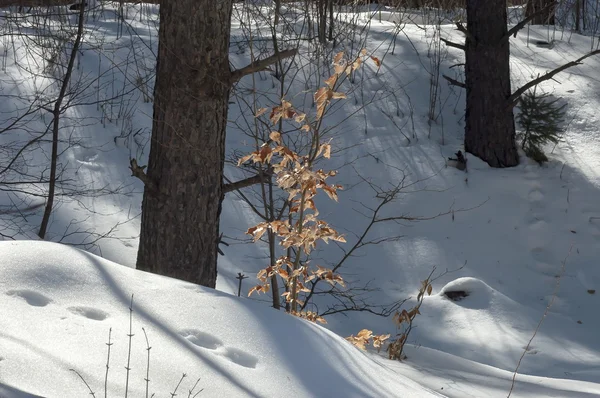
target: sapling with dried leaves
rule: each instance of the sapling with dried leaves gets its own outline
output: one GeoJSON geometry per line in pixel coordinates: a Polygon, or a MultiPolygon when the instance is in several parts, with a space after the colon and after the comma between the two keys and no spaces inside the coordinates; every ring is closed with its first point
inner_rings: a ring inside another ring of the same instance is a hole
{"type": "MultiPolygon", "coordinates": [[[[399,331],[394,339],[389,342],[387,349],[389,359],[398,360],[402,360],[406,358],[404,354],[404,348],[412,329],[414,320],[420,313],[420,308],[423,302],[425,295],[431,295],[432,289],[431,278],[435,269],[430,274],[426,279],[422,281],[417,298],[417,302],[413,308],[409,310],[404,309],[395,313],[393,319],[399,331]]],[[[367,346],[372,345],[379,352],[384,342],[388,340],[391,336],[390,334],[382,335],[374,335],[372,331],[367,329],[362,329],[356,336],[352,335],[345,339],[361,350],[366,350],[367,346]]]]}
{"type": "MultiPolygon", "coordinates": [[[[310,143],[305,153],[297,153],[285,144],[285,135],[280,131],[271,131],[268,140],[256,151],[239,159],[238,166],[250,161],[263,164],[271,170],[276,179],[277,185],[288,194],[289,218],[267,222],[262,222],[247,230],[247,234],[252,235],[255,243],[269,230],[278,237],[279,243],[286,251],[286,255],[280,256],[274,263],[259,271],[257,277],[260,283],[249,291],[249,296],[254,293],[265,293],[269,291],[271,278],[276,275],[284,282],[287,288],[282,295],[289,304],[289,313],[316,322],[326,323],[324,319],[314,312],[300,310],[304,303],[300,298],[301,294],[310,292],[306,285],[311,281],[321,279],[333,285],[338,284],[344,286],[343,278],[329,269],[321,266],[309,267],[309,261],[302,259],[310,255],[315,248],[318,241],[330,241],[345,242],[345,238],[325,221],[318,218],[319,213],[314,200],[318,192],[322,191],[333,200],[338,201],[337,191],[342,189],[341,185],[328,183],[328,178],[337,175],[336,171],[326,171],[315,166],[318,160],[329,159],[331,155],[331,141],[324,142],[322,136],[324,117],[332,101],[346,98],[345,93],[337,91],[345,79],[357,69],[367,57],[364,49],[356,59],[346,60],[342,51],[334,56],[334,72],[314,94],[316,109],[313,118],[294,108],[290,101],[282,99],[281,104],[270,109],[269,119],[274,126],[282,120],[290,120],[298,125],[296,132],[307,136],[310,143]]],[[[262,108],[255,114],[256,118],[266,114],[270,108],[262,108]]]]}

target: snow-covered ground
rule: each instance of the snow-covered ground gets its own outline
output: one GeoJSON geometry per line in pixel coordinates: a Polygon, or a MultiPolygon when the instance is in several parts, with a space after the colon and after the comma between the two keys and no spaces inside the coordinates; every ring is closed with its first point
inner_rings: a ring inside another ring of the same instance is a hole
{"type": "MultiPolygon", "coordinates": [[[[425,19],[402,25],[407,17],[383,12],[366,23],[367,12],[349,19],[363,29],[353,39],[339,40],[337,49],[358,52],[361,45],[384,62],[380,70],[366,64],[354,82],[343,85],[349,99],[337,103],[327,121],[336,155],[326,167],[340,170],[336,182],[344,185],[339,205],[325,200],[318,204],[322,216],[348,238],[346,246],[322,245],[313,262],[334,265],[369,223],[369,209],[379,204],[372,186],[390,189],[404,179],[405,186],[395,201],[383,207],[382,217],[443,215],[421,222],[379,223],[368,233],[369,240],[398,237],[380,245],[366,245],[339,270],[357,288],[369,282],[368,303],[391,304],[415,295],[421,281],[436,267],[433,295],[426,298],[414,325],[405,362],[388,361],[383,353],[363,353],[340,338],[367,328],[377,333],[395,333],[392,319],[356,311],[327,317],[327,329],[271,310],[264,296],[237,299],[238,271],[252,277],[266,263],[267,247],[237,242],[258,219],[240,197],[230,193],[223,206],[222,227],[231,244],[220,258],[218,292],[134,270],[142,186],[127,170],[130,156],[145,164],[153,104],[144,101],[144,92],[152,94],[153,58],[156,48],[156,7],[131,6],[122,25],[109,7],[87,17],[90,33],[78,58],[77,80],[94,82],[65,113],[63,138],[72,145],[64,151],[65,174],[78,188],[113,190],[116,195],[61,196],[50,227],[49,238],[89,249],[105,259],[67,246],[30,241],[0,242],[0,397],[28,396],[79,397],[90,392],[71,368],[79,372],[99,397],[103,394],[109,329],[113,340],[108,386],[113,396],[124,395],[128,346],[130,295],[134,296],[130,389],[135,396],[144,395],[147,354],[143,326],[150,342],[150,393],[167,396],[186,372],[179,393],[185,395],[199,377],[200,396],[399,396],[502,397],[509,393],[514,371],[524,351],[513,393],[515,397],[592,397],[600,395],[600,321],[597,316],[600,278],[600,137],[597,111],[600,107],[599,58],[591,58],[539,86],[568,104],[566,130],[562,141],[554,148],[546,147],[550,161],[542,167],[523,157],[519,167],[497,170],[470,156],[467,174],[446,165],[446,158],[462,147],[464,94],[441,79],[434,122],[428,123],[431,73],[440,59],[440,73],[462,80],[454,65],[464,60],[460,50],[432,45],[436,34],[457,42],[462,40],[454,25],[420,25],[425,19]],[[444,290],[465,289],[470,295],[458,302],[446,299],[444,290]],[[528,344],[550,301],[552,305],[532,342],[528,344]],[[123,100],[114,105],[109,99],[121,92],[123,100]]],[[[512,39],[513,90],[537,75],[584,54],[598,44],[589,36],[531,27],[512,39]],[[554,45],[539,47],[535,41],[551,39],[554,45]]],[[[36,96],[52,98],[56,86],[24,72],[23,64],[42,70],[31,58],[26,64],[22,39],[16,34],[11,41],[3,37],[2,96],[0,108],[5,116],[36,96]]],[[[278,82],[269,72],[242,79],[232,98],[227,150],[252,151],[252,138],[246,136],[250,93],[256,92],[259,106],[268,106],[280,96],[278,82]]],[[[327,73],[304,42],[297,61],[295,81],[286,85],[287,95],[299,109],[311,110],[311,93],[327,73]]],[[[241,17],[233,20],[231,57],[234,67],[247,65],[251,51],[245,43],[249,25],[241,17]]],[[[17,238],[34,240],[40,212],[27,218],[17,238]]],[[[27,122],[27,135],[44,129],[50,117],[34,114],[27,122]]],[[[47,167],[39,146],[28,165],[30,174],[47,167]]],[[[1,206],[28,199],[24,194],[2,192],[1,206]]],[[[244,174],[230,165],[226,173],[234,179],[244,174]]],[[[325,297],[316,302],[322,311],[333,303],[325,297]]],[[[258,39],[254,53],[271,49],[258,39]]],[[[266,35],[261,26],[253,26],[252,35],[266,35]]],[[[244,281],[243,294],[255,283],[252,278],[244,281]]],[[[4,144],[21,131],[0,137],[4,144]]]]}

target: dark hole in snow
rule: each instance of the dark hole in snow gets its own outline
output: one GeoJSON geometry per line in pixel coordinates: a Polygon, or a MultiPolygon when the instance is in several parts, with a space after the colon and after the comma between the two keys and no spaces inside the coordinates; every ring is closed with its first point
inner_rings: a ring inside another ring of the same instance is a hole
{"type": "Polygon", "coordinates": [[[535,40],[534,43],[536,46],[546,48],[551,48],[555,45],[553,44],[555,43],[541,40],[535,40]]]}
{"type": "Polygon", "coordinates": [[[453,301],[459,301],[468,296],[469,296],[469,292],[462,290],[459,290],[455,291],[445,291],[443,294],[449,299],[453,301]]]}

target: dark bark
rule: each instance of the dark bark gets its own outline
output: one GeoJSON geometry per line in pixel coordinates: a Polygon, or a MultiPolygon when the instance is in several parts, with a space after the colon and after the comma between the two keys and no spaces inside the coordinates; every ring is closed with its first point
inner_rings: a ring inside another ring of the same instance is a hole
{"type": "Polygon", "coordinates": [[[555,25],[555,5],[556,0],[529,0],[527,3],[525,16],[527,17],[535,15],[530,22],[534,25],[555,25]]]}
{"type": "Polygon", "coordinates": [[[334,29],[334,10],[333,1],[335,0],[328,0],[329,16],[328,38],[329,41],[333,41],[334,29]]]}
{"type": "Polygon", "coordinates": [[[468,32],[465,45],[466,60],[465,65],[466,109],[465,150],[487,162],[491,167],[509,167],[517,165],[519,160],[516,143],[514,117],[512,110],[508,105],[508,100],[511,95],[510,72],[509,62],[510,58],[509,42],[503,39],[507,33],[507,12],[505,0],[488,0],[484,2],[477,0],[467,0],[467,10],[468,32]]]}
{"type": "Polygon", "coordinates": [[[160,25],[156,80],[154,95],[154,114],[152,138],[147,177],[157,189],[157,193],[147,187],[144,192],[140,240],[137,264],[138,269],[168,276],[215,288],[217,273],[217,245],[219,238],[219,221],[225,149],[225,137],[231,74],[228,54],[232,0],[180,0],[166,2],[160,6],[160,25]]]}
{"type": "Polygon", "coordinates": [[[327,0],[317,0],[318,14],[318,38],[320,43],[325,44],[327,41],[327,34],[326,36],[327,28],[327,11],[328,9],[327,4],[327,0]]]}

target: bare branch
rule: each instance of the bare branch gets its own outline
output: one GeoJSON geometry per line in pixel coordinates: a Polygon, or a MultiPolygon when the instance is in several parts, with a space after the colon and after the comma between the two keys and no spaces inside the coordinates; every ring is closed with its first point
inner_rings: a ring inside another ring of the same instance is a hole
{"type": "Polygon", "coordinates": [[[476,40],[475,39],[469,31],[468,31],[466,27],[459,22],[456,22],[455,25],[457,26],[457,30],[458,30],[464,34],[468,39],[472,41],[473,44],[476,44],[476,40]]]}
{"type": "Polygon", "coordinates": [[[265,182],[267,177],[270,176],[270,172],[265,174],[258,174],[254,176],[238,181],[230,183],[224,184],[222,188],[223,194],[240,189],[264,182],[265,182]]]}
{"type": "Polygon", "coordinates": [[[516,37],[518,31],[525,27],[529,22],[537,16],[544,12],[550,8],[556,6],[558,2],[551,2],[551,3],[539,10],[531,14],[531,15],[520,22],[508,31],[506,35],[500,40],[500,44],[505,42],[509,40],[511,35],[515,35],[513,36],[516,37]]]}
{"type": "Polygon", "coordinates": [[[466,88],[466,84],[457,80],[453,79],[446,75],[441,75],[451,84],[462,88],[466,88]]]}
{"type": "Polygon", "coordinates": [[[514,107],[522,94],[531,88],[535,86],[544,81],[552,79],[555,75],[571,67],[581,64],[583,60],[594,55],[600,54],[600,48],[587,54],[581,57],[576,60],[572,61],[544,74],[544,75],[537,78],[529,82],[517,90],[509,97],[508,102],[510,108],[514,107]]]}
{"type": "Polygon", "coordinates": [[[148,166],[139,166],[136,159],[132,158],[130,161],[130,168],[132,175],[142,181],[144,185],[148,191],[158,196],[159,192],[158,186],[154,180],[150,179],[144,170],[148,166]]]}
{"type": "Polygon", "coordinates": [[[440,40],[446,44],[447,46],[452,47],[465,51],[466,48],[465,45],[460,44],[452,42],[446,39],[440,37],[440,40]]]}
{"type": "Polygon", "coordinates": [[[253,73],[267,69],[270,66],[283,59],[295,56],[297,53],[297,49],[290,49],[275,54],[262,60],[256,61],[240,69],[231,72],[230,83],[233,84],[238,81],[245,76],[253,73]]]}

